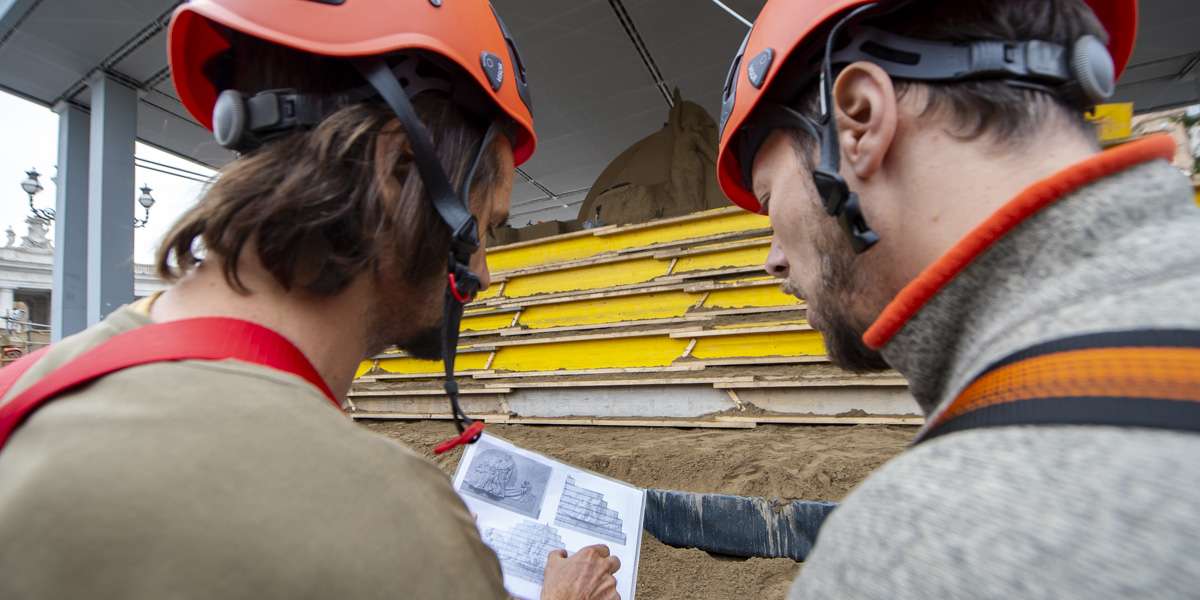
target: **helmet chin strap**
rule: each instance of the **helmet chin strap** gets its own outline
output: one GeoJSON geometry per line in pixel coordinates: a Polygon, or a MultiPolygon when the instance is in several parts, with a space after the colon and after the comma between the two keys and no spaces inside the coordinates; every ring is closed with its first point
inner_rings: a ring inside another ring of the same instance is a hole
{"type": "Polygon", "coordinates": [[[499,117],[489,126],[459,195],[455,194],[425,129],[403,88],[382,58],[371,56],[352,59],[354,66],[379,93],[396,115],[406,134],[423,181],[436,210],[453,232],[448,260],[448,283],[444,301],[442,347],[446,375],[445,388],[451,402],[452,412],[459,437],[436,445],[435,453],[442,453],[459,445],[473,443],[479,439],[484,423],[470,419],[461,408],[458,399],[458,387],[453,375],[458,335],[464,304],[472,300],[480,285],[480,277],[470,270],[470,258],[479,248],[477,219],[469,212],[469,193],[472,178],[482,154],[499,131],[499,117]]]}
{"type": "Polygon", "coordinates": [[[820,79],[821,122],[822,132],[820,139],[820,164],[813,174],[814,181],[828,215],[835,217],[856,254],[864,252],[879,241],[879,236],[867,224],[857,195],[849,189],[845,180],[840,174],[840,147],[833,107],[832,87],[834,83],[832,64],[833,46],[837,36],[849,22],[864,12],[874,8],[876,4],[872,3],[860,7],[843,18],[831,29],[827,41],[820,79]]]}

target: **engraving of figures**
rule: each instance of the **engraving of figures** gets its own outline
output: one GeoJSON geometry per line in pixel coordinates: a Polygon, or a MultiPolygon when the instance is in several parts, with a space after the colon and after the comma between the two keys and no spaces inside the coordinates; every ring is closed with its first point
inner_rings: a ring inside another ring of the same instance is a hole
{"type": "Polygon", "coordinates": [[[539,516],[552,467],[489,445],[479,441],[479,447],[470,464],[459,490],[490,503],[535,519],[539,516]]]}

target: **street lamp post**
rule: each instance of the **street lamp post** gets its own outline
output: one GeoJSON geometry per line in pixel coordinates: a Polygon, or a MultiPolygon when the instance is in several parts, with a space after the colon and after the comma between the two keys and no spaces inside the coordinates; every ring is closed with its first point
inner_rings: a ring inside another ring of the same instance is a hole
{"type": "Polygon", "coordinates": [[[140,219],[135,218],[134,227],[139,228],[145,227],[148,221],[150,208],[154,205],[155,200],[150,193],[153,190],[146,183],[140,188],[141,194],[137,199],[138,203],[144,208],[145,212],[144,218],[140,219]]]}
{"type": "Polygon", "coordinates": [[[31,211],[35,217],[44,221],[49,222],[55,220],[55,213],[54,209],[40,209],[34,206],[33,197],[44,189],[38,179],[40,175],[35,168],[26,172],[27,178],[21,182],[21,188],[27,193],[29,200],[29,204],[31,211]]]}

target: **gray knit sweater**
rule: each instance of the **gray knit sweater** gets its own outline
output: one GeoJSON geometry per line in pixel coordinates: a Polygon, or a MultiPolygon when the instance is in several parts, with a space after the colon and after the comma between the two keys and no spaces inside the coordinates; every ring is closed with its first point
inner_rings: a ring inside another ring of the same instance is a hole
{"type": "MultiPolygon", "coordinates": [[[[1200,598],[1200,434],[1100,426],[1011,426],[950,433],[903,453],[870,477],[830,516],[789,598],[1200,598]]],[[[1200,329],[1200,214],[1186,179],[1164,161],[1155,159],[1081,187],[1033,215],[985,251],[936,294],[882,347],[886,359],[909,379],[912,392],[931,421],[990,363],[1041,342],[1080,334],[1148,328],[1200,329]]]]}

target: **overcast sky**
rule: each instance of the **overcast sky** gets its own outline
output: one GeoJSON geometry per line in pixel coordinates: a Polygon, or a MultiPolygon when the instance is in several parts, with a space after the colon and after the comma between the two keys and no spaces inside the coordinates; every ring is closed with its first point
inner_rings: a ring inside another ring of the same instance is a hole
{"type": "MultiPolygon", "coordinates": [[[[17,244],[27,231],[25,220],[30,214],[27,196],[19,184],[26,178],[25,172],[32,167],[41,173],[40,181],[45,189],[34,197],[34,205],[40,208],[55,207],[56,190],[52,179],[57,161],[58,116],[50,110],[0,91],[0,234],[10,225],[17,234],[17,244]]],[[[135,229],[135,262],[143,264],[152,263],[155,252],[162,238],[177,218],[197,201],[203,185],[197,182],[136,167],[135,172],[136,188],[148,183],[152,189],[151,194],[156,201],[150,212],[150,220],[145,228],[135,229]]],[[[214,172],[204,167],[139,143],[134,151],[137,157],[209,175],[214,172]]],[[[144,212],[135,199],[141,194],[138,189],[130,189],[128,194],[131,216],[143,217],[144,212]]],[[[0,247],[5,243],[4,237],[0,236],[0,247]]]]}

